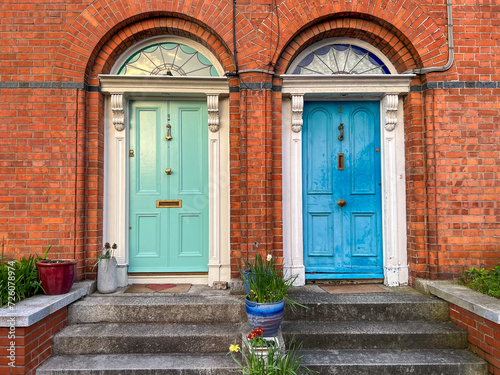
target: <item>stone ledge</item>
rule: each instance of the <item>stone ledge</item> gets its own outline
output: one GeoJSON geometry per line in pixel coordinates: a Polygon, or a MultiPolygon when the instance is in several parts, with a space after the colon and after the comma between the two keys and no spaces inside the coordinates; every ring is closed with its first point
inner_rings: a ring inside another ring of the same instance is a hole
{"type": "Polygon", "coordinates": [[[434,282],[428,285],[430,293],[440,298],[476,314],[495,323],[500,324],[500,301],[493,297],[482,294],[466,287],[457,284],[434,282]]]}
{"type": "Polygon", "coordinates": [[[69,293],[60,295],[37,295],[29,298],[18,303],[12,308],[0,308],[0,327],[12,327],[11,320],[14,316],[16,327],[26,327],[30,326],[71,303],[91,293],[95,290],[96,281],[88,280],[89,281],[75,282],[69,293]]]}

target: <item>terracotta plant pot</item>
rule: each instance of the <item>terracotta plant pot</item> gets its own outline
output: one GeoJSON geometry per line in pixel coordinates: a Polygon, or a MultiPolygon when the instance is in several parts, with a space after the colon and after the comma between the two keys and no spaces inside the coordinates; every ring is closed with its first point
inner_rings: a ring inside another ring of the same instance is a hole
{"type": "Polygon", "coordinates": [[[77,271],[77,261],[70,259],[65,259],[61,260],[43,260],[37,262],[38,274],[46,295],[53,295],[64,294],[69,292],[75,280],[77,271]]]}

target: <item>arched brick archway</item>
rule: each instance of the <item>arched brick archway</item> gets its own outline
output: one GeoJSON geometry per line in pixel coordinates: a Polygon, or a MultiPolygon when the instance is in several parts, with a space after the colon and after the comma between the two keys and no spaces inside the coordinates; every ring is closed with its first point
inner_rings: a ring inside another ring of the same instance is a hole
{"type": "Polygon", "coordinates": [[[153,36],[165,35],[185,37],[199,43],[209,49],[212,54],[218,58],[225,71],[234,70],[235,67],[232,55],[227,46],[215,33],[205,26],[204,28],[197,24],[191,21],[185,21],[180,24],[178,18],[170,17],[157,17],[142,20],[126,26],[109,38],[100,48],[92,65],[87,68],[90,73],[90,81],[93,83],[99,74],[108,74],[118,57],[129,47],[135,43],[153,36]],[[195,32],[202,27],[204,33],[195,32]]]}
{"type": "MultiPolygon", "coordinates": [[[[225,69],[234,71],[234,63],[230,54],[232,15],[232,2],[225,0],[212,2],[208,5],[198,0],[186,1],[182,3],[174,2],[165,3],[160,0],[144,3],[119,0],[112,1],[98,0],[83,10],[68,29],[58,48],[52,72],[53,81],[83,81],[87,84],[97,84],[95,74],[105,73],[116,57],[130,45],[149,36],[168,34],[187,37],[197,41],[209,48],[220,60],[225,69]]],[[[241,28],[247,25],[246,19],[237,19],[241,28]]]]}
{"type": "Polygon", "coordinates": [[[393,64],[399,73],[422,66],[422,61],[417,51],[411,42],[402,34],[388,28],[381,25],[373,20],[362,19],[350,14],[343,14],[332,20],[327,20],[311,26],[306,29],[301,31],[286,45],[277,61],[277,71],[283,74],[291,62],[306,48],[323,39],[341,37],[347,37],[357,39],[366,42],[370,44],[382,52],[393,64]]]}
{"type": "MultiPolygon", "coordinates": [[[[400,0],[391,7],[381,7],[379,3],[367,0],[355,2],[323,2],[319,0],[297,2],[286,0],[278,5],[277,10],[279,21],[275,14],[265,19],[258,30],[266,31],[280,29],[277,51],[281,51],[273,62],[276,66],[275,72],[282,74],[295,56],[310,45],[321,39],[333,37],[350,37],[360,39],[373,45],[383,52],[393,63],[400,73],[410,69],[436,65],[444,65],[448,57],[448,48],[446,36],[443,31],[447,15],[443,12],[443,25],[439,24],[420,6],[409,0],[400,0]],[[321,17],[317,10],[321,8],[321,17]]],[[[273,42],[269,36],[260,43],[268,45],[273,42]]],[[[274,32],[275,39],[278,34],[274,32]]]]}

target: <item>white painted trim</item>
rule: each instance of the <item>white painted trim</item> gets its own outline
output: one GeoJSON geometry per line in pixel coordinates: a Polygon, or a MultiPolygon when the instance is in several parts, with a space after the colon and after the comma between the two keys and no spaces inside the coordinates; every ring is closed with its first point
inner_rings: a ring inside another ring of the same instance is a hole
{"type": "Polygon", "coordinates": [[[309,99],[314,95],[331,95],[328,97],[354,94],[379,98],[388,93],[396,94],[409,92],[411,79],[416,75],[404,75],[336,75],[329,76],[323,75],[282,75],[283,80],[282,89],[283,94],[297,95],[306,94],[309,99]]]}
{"type": "Polygon", "coordinates": [[[361,47],[377,56],[387,67],[391,74],[397,74],[397,71],[392,63],[382,52],[372,45],[358,39],[343,37],[341,38],[331,38],[325,39],[312,45],[308,47],[297,56],[287,70],[287,74],[291,74],[296,68],[299,63],[308,55],[319,48],[332,44],[349,44],[361,47]]]}
{"type": "Polygon", "coordinates": [[[122,65],[136,52],[150,45],[158,43],[180,43],[190,47],[198,51],[211,62],[216,69],[220,77],[224,77],[224,69],[217,59],[209,49],[200,44],[187,38],[175,36],[155,36],[157,37],[152,37],[134,44],[125,51],[117,60],[111,70],[111,74],[117,74],[122,65]]]}
{"type": "Polygon", "coordinates": [[[180,283],[201,284],[205,285],[209,284],[209,277],[202,275],[188,275],[180,275],[166,276],[162,275],[154,276],[128,276],[128,284],[145,284],[154,282],[157,283],[180,283]]]}
{"type": "Polygon", "coordinates": [[[319,98],[326,100],[342,100],[358,98],[373,100],[380,100],[381,105],[382,169],[382,185],[383,249],[385,284],[393,286],[408,284],[406,213],[405,156],[403,105],[402,100],[397,100],[398,96],[409,92],[412,75],[361,76],[296,76],[284,75],[283,80],[282,130],[283,138],[283,249],[285,270],[297,275],[296,285],[305,285],[305,268],[303,262],[303,242],[302,175],[302,143],[301,132],[293,132],[292,97],[304,95],[304,101],[319,98]]]}
{"type": "Polygon", "coordinates": [[[229,137],[229,98],[224,94],[229,92],[227,78],[200,79],[189,77],[143,77],[139,80],[129,76],[100,76],[102,92],[106,94],[123,93],[124,131],[117,130],[114,125],[111,101],[111,95],[106,95],[105,100],[104,137],[104,223],[103,235],[104,241],[117,243],[118,247],[116,255],[119,264],[118,271],[119,285],[124,286],[131,282],[183,282],[211,284],[215,281],[230,281],[230,234],[229,137]],[[218,108],[211,114],[213,125],[217,124],[219,130],[213,133],[207,125],[209,148],[209,245],[208,276],[189,275],[127,276],[129,250],[128,238],[129,216],[129,174],[129,158],[128,154],[129,134],[128,118],[129,102],[139,92],[141,98],[157,98],[160,91],[163,99],[185,98],[185,99],[206,97],[208,108],[218,108]],[[187,84],[179,84],[180,81],[187,84]]]}
{"type": "Polygon", "coordinates": [[[121,94],[125,93],[129,94],[158,94],[167,97],[194,95],[202,96],[209,95],[229,95],[229,89],[227,77],[190,77],[150,76],[131,76],[109,75],[99,75],[101,92],[107,94],[121,94]]]}

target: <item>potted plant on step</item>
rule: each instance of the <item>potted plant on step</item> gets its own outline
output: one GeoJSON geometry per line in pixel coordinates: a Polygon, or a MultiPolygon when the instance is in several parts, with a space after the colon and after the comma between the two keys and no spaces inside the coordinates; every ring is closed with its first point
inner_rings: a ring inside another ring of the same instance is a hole
{"type": "Polygon", "coordinates": [[[108,241],[106,242],[102,251],[102,253],[97,259],[95,266],[99,267],[98,268],[97,275],[97,289],[100,293],[105,294],[114,293],[117,289],[117,261],[113,254],[117,247],[115,243],[111,246],[108,241]]]}
{"type": "Polygon", "coordinates": [[[246,375],[259,375],[263,374],[270,375],[284,375],[311,374],[316,373],[311,370],[301,365],[302,356],[298,355],[298,351],[302,349],[302,344],[296,345],[292,340],[288,350],[285,350],[273,341],[268,341],[254,337],[243,344],[243,349],[236,343],[230,346],[229,353],[240,368],[239,372],[246,375]],[[266,355],[262,355],[261,351],[265,346],[266,355]]]}
{"type": "Polygon", "coordinates": [[[36,262],[39,277],[45,294],[50,295],[55,295],[64,294],[69,292],[76,278],[77,270],[77,260],[73,259],[45,259],[50,248],[50,245],[46,251],[43,259],[36,262]]]}
{"type": "Polygon", "coordinates": [[[240,270],[245,281],[248,285],[249,292],[245,298],[246,311],[249,323],[253,331],[261,327],[264,331],[265,337],[272,337],[276,336],[282,321],[285,301],[293,308],[297,305],[304,307],[292,300],[287,296],[287,292],[292,286],[297,277],[296,275],[290,276],[283,275],[283,267],[277,267],[274,262],[274,259],[270,253],[264,258],[257,252],[253,261],[245,263],[247,269],[251,270],[251,278],[240,270]]]}

